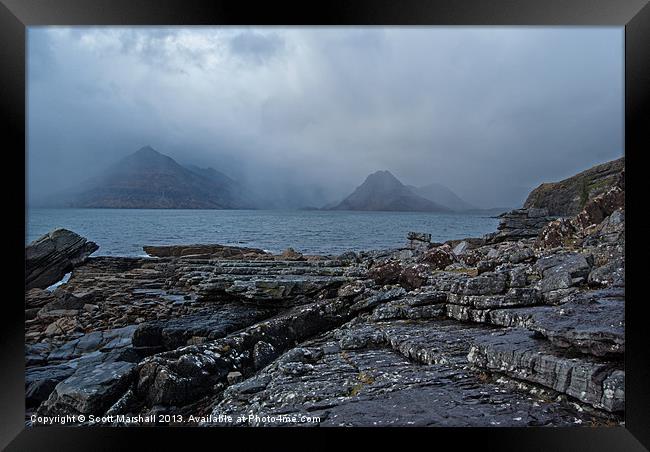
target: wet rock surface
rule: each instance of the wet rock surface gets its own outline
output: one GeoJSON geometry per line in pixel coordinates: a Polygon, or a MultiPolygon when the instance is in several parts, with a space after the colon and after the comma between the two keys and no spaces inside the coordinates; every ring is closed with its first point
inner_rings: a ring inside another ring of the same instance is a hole
{"type": "Polygon", "coordinates": [[[453,426],[614,425],[624,421],[625,290],[625,219],[619,185],[590,199],[578,215],[553,221],[545,210],[532,208],[505,216],[497,234],[439,244],[431,243],[425,233],[408,237],[420,245],[397,249],[345,253],[339,256],[307,256],[291,248],[280,255],[217,245],[196,245],[149,248],[152,258],[88,257],[73,268],[69,280],[52,290],[26,289],[26,395],[29,414],[183,414],[185,423],[194,425],[453,426]]]}
{"type": "Polygon", "coordinates": [[[284,423],[310,425],[314,418],[323,426],[500,426],[569,425],[605,422],[609,416],[596,413],[576,415],[575,407],[567,400],[557,400],[551,392],[532,387],[513,389],[513,383],[498,382],[496,376],[474,371],[466,359],[471,342],[490,332],[486,327],[467,326],[448,321],[406,323],[397,321],[389,323],[379,323],[372,332],[360,325],[346,326],[344,335],[369,338],[363,346],[345,347],[335,333],[328,333],[289,351],[250,380],[228,387],[214,403],[211,413],[212,417],[227,415],[234,419],[231,425],[283,425],[281,415],[285,413],[295,418],[284,423]]]}

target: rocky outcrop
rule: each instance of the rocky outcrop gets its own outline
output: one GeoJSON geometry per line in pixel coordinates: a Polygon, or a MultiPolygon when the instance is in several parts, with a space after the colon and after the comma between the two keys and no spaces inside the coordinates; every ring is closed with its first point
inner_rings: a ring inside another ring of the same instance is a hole
{"type": "Polygon", "coordinates": [[[502,309],[494,310],[489,313],[489,323],[493,325],[523,327],[538,333],[559,349],[568,350],[598,357],[609,357],[615,360],[621,358],[625,349],[624,326],[624,291],[614,288],[577,293],[568,297],[564,303],[556,306],[543,306],[520,309],[502,309]]]}
{"type": "Polygon", "coordinates": [[[505,241],[514,241],[527,238],[536,237],[545,225],[557,218],[549,215],[548,209],[544,208],[525,208],[510,211],[500,215],[500,221],[497,232],[485,235],[485,239],[492,243],[497,243],[505,241]]]}
{"type": "Polygon", "coordinates": [[[545,208],[551,216],[574,216],[583,209],[588,201],[607,191],[618,183],[619,175],[624,169],[624,156],[622,158],[598,165],[559,182],[542,184],[530,193],[524,204],[524,208],[545,208]]]}
{"type": "Polygon", "coordinates": [[[140,324],[134,332],[133,339],[133,344],[136,349],[157,352],[175,349],[182,346],[201,343],[221,338],[230,333],[240,330],[274,314],[274,310],[261,309],[253,306],[236,304],[225,304],[199,310],[173,319],[152,321],[140,324]]]}
{"type": "Polygon", "coordinates": [[[532,337],[529,332],[518,330],[507,330],[476,338],[468,354],[468,360],[479,367],[505,374],[517,379],[537,383],[573,397],[590,405],[610,411],[622,411],[624,407],[624,372],[621,367],[589,358],[577,360],[559,353],[554,349],[532,337]]]}
{"type": "Polygon", "coordinates": [[[69,280],[53,291],[27,290],[26,393],[29,414],[183,414],[187,425],[284,425],[361,426],[392,425],[453,426],[610,425],[623,422],[625,407],[624,373],[625,333],[625,237],[623,182],[588,201],[577,215],[550,222],[545,210],[526,209],[503,217],[499,238],[470,238],[439,244],[421,241],[424,246],[346,253],[339,256],[304,256],[290,249],[279,256],[220,245],[161,247],[158,258],[90,258],[73,270],[69,280]]]}
{"type": "Polygon", "coordinates": [[[536,243],[537,248],[548,249],[561,247],[568,248],[578,248],[587,237],[591,236],[592,242],[596,237],[593,232],[601,233],[604,229],[619,235],[624,232],[622,227],[623,221],[622,217],[625,205],[624,182],[624,173],[621,173],[616,186],[588,201],[584,207],[575,217],[558,219],[548,224],[540,233],[536,243]]]}
{"type": "Polygon", "coordinates": [[[87,257],[99,248],[95,243],[88,240],[71,231],[64,229],[57,229],[34,241],[25,248],[26,289],[39,288],[46,288],[59,281],[76,266],[84,262],[87,257]]]}
{"type": "Polygon", "coordinates": [[[216,244],[212,245],[203,245],[198,244],[194,245],[180,245],[158,246],[144,246],[143,249],[148,255],[156,257],[170,257],[193,256],[212,257],[226,259],[242,259],[268,256],[268,253],[260,249],[236,247],[220,245],[216,244]]]}
{"type": "Polygon", "coordinates": [[[226,300],[235,299],[268,307],[298,304],[311,301],[311,297],[322,298],[335,293],[344,284],[364,275],[365,270],[355,268],[349,269],[347,264],[332,260],[312,261],[249,261],[245,262],[233,261],[213,261],[193,261],[185,268],[177,283],[196,292],[200,299],[206,301],[226,300]]]}
{"type": "Polygon", "coordinates": [[[334,328],[347,320],[350,315],[349,307],[350,301],[337,299],[314,303],[308,306],[293,309],[287,313],[259,323],[238,333],[204,345],[183,347],[171,352],[162,353],[144,361],[137,369],[137,377],[135,383],[138,393],[151,404],[176,405],[186,404],[195,400],[210,390],[214,385],[227,383],[226,376],[234,370],[245,376],[250,376],[290,347],[312,336],[334,328]]]}

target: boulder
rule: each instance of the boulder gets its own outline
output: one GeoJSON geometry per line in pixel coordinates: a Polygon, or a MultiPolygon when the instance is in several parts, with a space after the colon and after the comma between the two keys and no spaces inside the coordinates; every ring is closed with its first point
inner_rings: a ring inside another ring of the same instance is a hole
{"type": "Polygon", "coordinates": [[[399,282],[401,271],[402,273],[402,266],[399,261],[393,260],[392,260],[374,265],[368,270],[368,277],[374,280],[376,284],[381,285],[395,284],[399,282]]]}
{"type": "Polygon", "coordinates": [[[582,211],[576,216],[575,221],[577,225],[583,229],[600,223],[615,211],[619,209],[623,209],[625,204],[625,191],[618,187],[613,187],[612,189],[596,197],[587,203],[582,211]]]}
{"type": "Polygon", "coordinates": [[[428,243],[431,242],[431,234],[429,233],[409,232],[407,235],[407,239],[411,241],[417,241],[424,242],[428,243]]]}
{"type": "Polygon", "coordinates": [[[109,361],[92,366],[85,366],[78,369],[74,374],[57,384],[54,390],[48,399],[38,410],[43,414],[49,415],[72,414],[88,414],[101,415],[114,403],[120,398],[129,385],[134,375],[135,363],[122,361],[109,361]]]}
{"type": "Polygon", "coordinates": [[[71,231],[64,229],[56,229],[26,246],[25,257],[26,289],[39,288],[46,288],[61,280],[64,275],[83,262],[94,252],[99,248],[97,244],[86,239],[71,231]]]}
{"type": "Polygon", "coordinates": [[[44,333],[47,336],[56,336],[65,334],[76,329],[78,325],[78,321],[74,318],[68,317],[62,317],[49,324],[44,333]]]}
{"type": "Polygon", "coordinates": [[[447,245],[443,245],[438,247],[432,248],[425,252],[423,256],[419,259],[421,263],[425,263],[430,265],[431,269],[438,270],[442,270],[455,261],[455,257],[452,251],[451,252],[451,247],[447,245]]]}
{"type": "Polygon", "coordinates": [[[287,248],[280,256],[281,259],[286,260],[294,261],[303,260],[305,259],[303,255],[301,253],[297,252],[292,248],[287,248]]]}
{"type": "Polygon", "coordinates": [[[426,283],[431,272],[431,267],[427,264],[413,264],[415,265],[406,266],[401,272],[399,276],[399,283],[405,288],[409,290],[420,288],[426,283]]]}
{"type": "Polygon", "coordinates": [[[538,235],[535,244],[535,248],[545,249],[549,249],[561,247],[569,248],[575,246],[578,241],[576,237],[577,230],[570,219],[566,218],[560,218],[549,223],[538,235]]]}
{"type": "Polygon", "coordinates": [[[586,256],[584,254],[570,252],[568,253],[555,254],[538,259],[535,266],[542,278],[539,283],[541,291],[544,293],[579,285],[585,283],[591,268],[586,256]]]}
{"type": "Polygon", "coordinates": [[[470,248],[470,244],[466,241],[462,241],[455,246],[454,247],[452,251],[456,256],[460,256],[467,252],[470,248]]]}
{"type": "Polygon", "coordinates": [[[596,268],[589,273],[588,278],[588,284],[593,287],[607,287],[609,286],[624,287],[625,281],[625,263],[624,258],[618,258],[612,260],[601,266],[596,268]]]}

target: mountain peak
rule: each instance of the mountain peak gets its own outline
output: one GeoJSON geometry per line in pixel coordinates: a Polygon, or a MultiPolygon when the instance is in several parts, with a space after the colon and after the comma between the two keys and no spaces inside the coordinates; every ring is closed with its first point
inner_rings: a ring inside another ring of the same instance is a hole
{"type": "Polygon", "coordinates": [[[394,176],[390,171],[380,170],[369,175],[359,187],[339,204],[332,208],[336,210],[365,210],[388,211],[446,211],[446,208],[415,194],[394,176]]]}
{"type": "Polygon", "coordinates": [[[154,149],[149,145],[146,145],[141,148],[134,153],[136,155],[164,155],[154,149]]]}
{"type": "Polygon", "coordinates": [[[125,157],[122,161],[123,170],[129,171],[133,165],[147,167],[154,166],[159,168],[164,167],[174,167],[175,170],[178,170],[179,165],[170,157],[155,150],[150,146],[148,145],[141,148],[135,152],[125,157]]]}
{"type": "Polygon", "coordinates": [[[103,173],[88,182],[66,203],[73,207],[151,208],[185,208],[190,209],[255,208],[256,200],[235,181],[213,169],[187,168],[180,165],[172,158],[157,151],[150,146],[145,146],[121,159],[103,173]]]}
{"type": "Polygon", "coordinates": [[[370,174],[367,178],[389,178],[397,180],[397,179],[390,171],[386,170],[379,170],[375,172],[370,174]]]}
{"type": "Polygon", "coordinates": [[[380,170],[368,175],[362,186],[370,186],[375,188],[373,189],[384,190],[391,190],[400,189],[405,186],[389,171],[387,170],[380,170]]]}

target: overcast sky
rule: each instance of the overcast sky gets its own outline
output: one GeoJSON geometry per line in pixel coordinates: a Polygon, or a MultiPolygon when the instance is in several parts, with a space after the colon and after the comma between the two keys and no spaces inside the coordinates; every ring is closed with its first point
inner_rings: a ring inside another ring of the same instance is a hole
{"type": "Polygon", "coordinates": [[[559,180],[595,164],[623,156],[623,28],[549,27],[279,28],[275,27],[91,28],[31,27],[28,34],[28,177],[30,194],[50,193],[76,184],[147,144],[181,162],[213,167],[233,177],[279,190],[309,185],[329,201],[345,196],[375,170],[388,169],[406,184],[443,183],[469,202],[482,207],[520,206],[529,191],[543,181],[559,180]]]}

